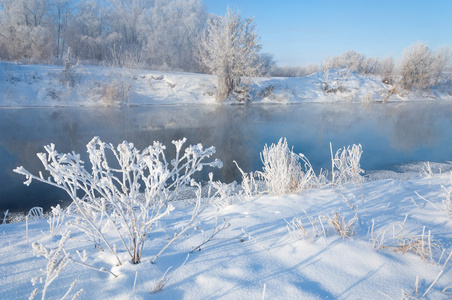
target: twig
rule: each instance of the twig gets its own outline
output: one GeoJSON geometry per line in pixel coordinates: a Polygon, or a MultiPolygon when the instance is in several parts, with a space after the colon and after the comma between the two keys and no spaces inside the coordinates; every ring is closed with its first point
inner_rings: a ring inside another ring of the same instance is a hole
{"type": "Polygon", "coordinates": [[[242,229],[241,229],[244,234],[247,235],[250,240],[253,240],[258,244],[265,250],[270,252],[270,249],[261,244],[261,243],[247,232],[246,231],[243,227],[242,229]]]}
{"type": "Polygon", "coordinates": [[[198,250],[200,251],[202,246],[209,242],[220,232],[230,227],[230,223],[227,222],[225,218],[223,218],[223,222],[224,222],[223,226],[221,228],[217,228],[215,223],[215,227],[212,232],[211,236],[207,239],[206,239],[199,245],[193,248],[190,252],[191,253],[192,253],[196,250],[198,250]]]}

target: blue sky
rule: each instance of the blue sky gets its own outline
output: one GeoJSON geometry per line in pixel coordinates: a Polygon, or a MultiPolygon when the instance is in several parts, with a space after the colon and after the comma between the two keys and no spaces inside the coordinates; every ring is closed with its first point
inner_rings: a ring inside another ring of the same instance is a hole
{"type": "Polygon", "coordinates": [[[339,55],[349,50],[354,50],[370,57],[385,57],[391,54],[396,60],[401,57],[403,49],[419,41],[426,42],[430,48],[435,49],[439,46],[447,46],[452,47],[452,0],[353,0],[331,1],[283,0],[279,1],[271,0],[250,1],[246,0],[204,0],[207,10],[212,13],[224,15],[228,5],[233,9],[238,9],[243,17],[253,17],[263,46],[263,52],[272,53],[279,65],[304,65],[312,63],[319,64],[324,57],[339,55]]]}

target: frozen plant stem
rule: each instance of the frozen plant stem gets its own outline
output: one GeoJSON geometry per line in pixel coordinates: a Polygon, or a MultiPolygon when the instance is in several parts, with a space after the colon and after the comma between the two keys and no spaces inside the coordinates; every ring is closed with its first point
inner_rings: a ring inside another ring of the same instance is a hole
{"type": "Polygon", "coordinates": [[[192,228],[199,215],[212,203],[219,200],[222,196],[223,189],[227,189],[227,185],[215,183],[216,190],[213,194],[212,189],[214,185],[213,180],[213,174],[210,172],[209,177],[210,181],[208,190],[207,199],[203,201],[202,196],[202,188],[200,184],[194,181],[193,180],[191,184],[197,187],[196,196],[196,202],[194,207],[192,211],[192,216],[186,226],[181,229],[178,233],[174,233],[173,237],[161,250],[153,259],[150,263],[155,263],[156,259],[175,241],[183,235],[188,229],[192,228]]]}
{"type": "Polygon", "coordinates": [[[207,239],[206,239],[199,245],[191,250],[190,253],[192,253],[196,250],[198,250],[200,251],[202,246],[211,241],[217,234],[226,229],[230,227],[230,223],[227,222],[226,219],[223,218],[223,226],[220,228],[217,227],[217,222],[216,222],[213,230],[211,236],[207,239]]]}
{"type": "Polygon", "coordinates": [[[265,250],[269,252],[270,252],[270,249],[261,244],[259,241],[252,236],[243,228],[242,227],[242,232],[246,235],[247,235],[250,240],[253,240],[260,246],[265,250]]]}
{"type": "Polygon", "coordinates": [[[9,210],[7,210],[4,212],[4,216],[3,219],[2,224],[6,224],[6,220],[9,210]]]}
{"type": "Polygon", "coordinates": [[[189,255],[188,253],[186,258],[179,268],[178,268],[174,271],[167,277],[166,275],[168,272],[172,267],[171,265],[166,271],[162,277],[157,283],[152,290],[151,293],[155,293],[161,291],[169,281],[174,274],[184,266],[187,261],[189,257],[189,255]]]}

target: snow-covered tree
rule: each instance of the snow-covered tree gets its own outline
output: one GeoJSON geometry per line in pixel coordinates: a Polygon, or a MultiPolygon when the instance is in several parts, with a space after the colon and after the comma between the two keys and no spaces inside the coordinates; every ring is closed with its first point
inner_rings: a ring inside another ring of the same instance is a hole
{"type": "Polygon", "coordinates": [[[42,60],[51,56],[52,39],[49,29],[49,8],[48,1],[42,0],[0,0],[0,43],[4,57],[11,59],[30,58],[42,60]]]}
{"type": "Polygon", "coordinates": [[[261,48],[252,18],[242,18],[239,13],[235,12],[228,8],[225,17],[212,17],[208,20],[206,30],[201,36],[197,53],[199,61],[208,71],[217,76],[217,100],[222,101],[230,96],[234,93],[244,100],[248,99],[248,90],[250,83],[245,77],[253,77],[261,75],[261,65],[258,63],[259,59],[259,52],[261,48]]]}
{"type": "Polygon", "coordinates": [[[107,9],[108,19],[108,23],[111,31],[117,33],[119,37],[115,44],[126,51],[134,50],[139,48],[139,27],[138,25],[144,11],[148,9],[151,5],[151,0],[132,0],[128,1],[120,0],[110,0],[110,4],[107,9]]]}
{"type": "Polygon", "coordinates": [[[402,60],[400,67],[400,73],[402,77],[402,85],[405,89],[410,90],[414,89],[421,90],[430,87],[438,82],[445,67],[449,64],[451,56],[450,57],[450,52],[447,48],[440,50],[436,55],[432,50],[431,51],[426,43],[418,42],[404,50],[402,60]]]}
{"type": "Polygon", "coordinates": [[[74,21],[69,29],[71,38],[68,42],[68,46],[70,46],[75,56],[87,60],[94,60],[101,61],[105,59],[105,54],[108,53],[110,45],[119,38],[117,34],[112,33],[107,23],[107,14],[105,4],[95,1],[85,1],[76,6],[76,13],[74,16],[74,21]]]}
{"type": "Polygon", "coordinates": [[[387,84],[392,84],[393,82],[394,68],[395,70],[394,61],[391,55],[387,57],[379,60],[376,69],[376,74],[380,75],[382,77],[382,81],[387,84]]]}
{"type": "Polygon", "coordinates": [[[55,37],[55,42],[56,42],[54,54],[57,58],[62,58],[64,53],[66,49],[67,31],[70,19],[72,15],[71,12],[71,0],[52,0],[50,4],[50,11],[54,25],[55,37]]]}
{"type": "Polygon", "coordinates": [[[201,0],[157,0],[142,16],[140,25],[140,38],[143,44],[143,51],[150,66],[160,68],[175,69],[189,71],[198,71],[198,66],[193,54],[197,38],[203,27],[207,19],[206,9],[201,0]]]}
{"type": "Polygon", "coordinates": [[[276,63],[273,54],[267,53],[261,53],[257,62],[261,65],[261,69],[262,75],[270,76],[276,65],[276,63]]]}

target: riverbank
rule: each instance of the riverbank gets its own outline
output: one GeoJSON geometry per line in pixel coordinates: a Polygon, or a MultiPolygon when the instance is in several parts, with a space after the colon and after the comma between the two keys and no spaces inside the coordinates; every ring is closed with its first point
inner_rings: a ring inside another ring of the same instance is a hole
{"type": "MultiPolygon", "coordinates": [[[[216,78],[210,75],[187,73],[125,69],[97,66],[78,66],[72,70],[66,72],[63,66],[41,65],[24,65],[0,62],[0,107],[69,106],[110,106],[133,105],[174,104],[218,104],[215,99],[216,91],[216,78]]],[[[313,102],[362,102],[366,103],[382,101],[393,87],[383,83],[380,77],[360,75],[345,69],[337,69],[326,72],[318,72],[306,77],[276,78],[257,78],[252,80],[250,98],[252,103],[290,103],[313,102]]],[[[391,95],[388,101],[413,101],[452,100],[452,87],[449,80],[421,93],[411,93],[405,92],[391,95]]],[[[230,100],[224,103],[233,103],[236,101],[230,100]]]]}

